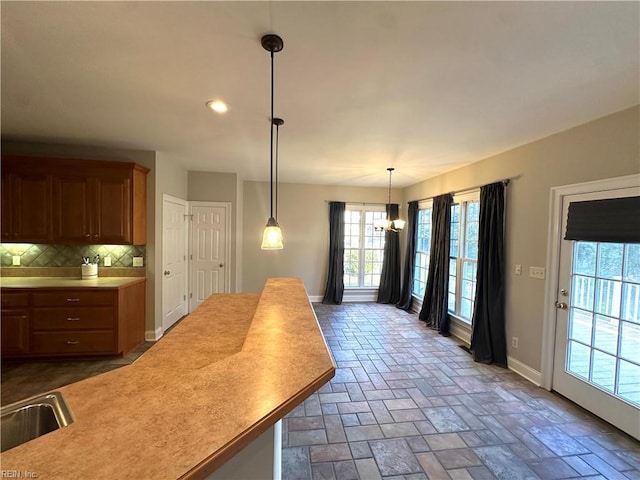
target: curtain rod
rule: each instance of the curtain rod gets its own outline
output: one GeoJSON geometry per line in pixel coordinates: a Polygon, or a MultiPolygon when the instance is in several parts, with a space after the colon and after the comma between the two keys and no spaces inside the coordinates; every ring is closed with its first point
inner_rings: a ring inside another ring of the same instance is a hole
{"type": "MultiPolygon", "coordinates": [[[[485,185],[489,185],[493,183],[502,183],[506,186],[509,185],[510,181],[516,179],[520,177],[520,175],[515,176],[507,178],[493,182],[490,182],[485,184],[468,187],[463,189],[450,192],[446,192],[443,194],[449,193],[453,195],[467,192],[479,189],[485,185]]],[[[410,200],[419,202],[432,199],[441,194],[435,195],[418,199],[416,200],[410,200]]]]}
{"type": "MultiPolygon", "coordinates": [[[[361,205],[365,206],[369,205],[374,206],[384,206],[388,205],[386,203],[378,202],[355,202],[345,201],[342,203],[353,205],[361,205]]],[[[334,200],[324,200],[325,203],[330,203],[334,202],[334,200]]]]}

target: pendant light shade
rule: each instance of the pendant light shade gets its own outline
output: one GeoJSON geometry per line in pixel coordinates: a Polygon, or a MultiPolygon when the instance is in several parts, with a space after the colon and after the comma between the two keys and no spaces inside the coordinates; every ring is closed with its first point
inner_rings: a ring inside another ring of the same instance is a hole
{"type": "Polygon", "coordinates": [[[264,49],[270,52],[271,62],[271,105],[270,128],[270,215],[264,230],[261,250],[276,250],[283,249],[283,238],[281,229],[277,221],[277,139],[276,142],[276,165],[275,169],[276,177],[275,187],[276,195],[276,207],[274,216],[274,140],[273,129],[275,124],[277,130],[284,122],[283,120],[274,118],[274,53],[283,50],[283,42],[282,38],[274,34],[267,34],[262,37],[261,42],[264,49]]]}
{"type": "MultiPolygon", "coordinates": [[[[387,212],[387,217],[384,219],[375,220],[374,225],[374,231],[390,231],[397,232],[405,227],[406,223],[404,220],[398,218],[392,219],[390,218],[387,212]]],[[[388,204],[391,204],[391,175],[394,170],[393,166],[386,169],[389,173],[389,183],[388,204]]]]}
{"type": "Polygon", "coordinates": [[[272,217],[270,217],[267,223],[263,233],[263,238],[261,248],[263,250],[274,250],[283,249],[283,241],[282,232],[276,220],[272,217]]]}

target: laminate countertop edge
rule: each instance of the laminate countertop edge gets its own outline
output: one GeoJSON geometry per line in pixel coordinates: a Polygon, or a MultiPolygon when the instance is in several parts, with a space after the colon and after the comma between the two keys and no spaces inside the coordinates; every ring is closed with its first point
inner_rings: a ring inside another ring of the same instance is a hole
{"type": "Polygon", "coordinates": [[[118,289],[130,286],[141,282],[146,281],[146,277],[99,277],[95,279],[85,279],[70,277],[0,277],[0,288],[6,291],[17,290],[35,290],[42,291],[68,289],[97,290],[110,289],[118,289]]]}

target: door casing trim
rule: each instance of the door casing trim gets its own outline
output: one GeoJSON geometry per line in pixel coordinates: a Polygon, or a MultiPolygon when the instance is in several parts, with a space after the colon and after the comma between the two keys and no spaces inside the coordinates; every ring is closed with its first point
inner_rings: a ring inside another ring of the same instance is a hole
{"type": "MultiPolygon", "coordinates": [[[[162,252],[160,262],[161,268],[160,273],[164,268],[164,253],[165,249],[164,240],[164,206],[165,202],[170,202],[182,206],[185,215],[189,213],[189,203],[187,200],[164,193],[162,195],[162,204],[163,208],[162,217],[162,252]]],[[[185,238],[184,236],[185,243],[184,254],[187,255],[187,259],[185,263],[185,281],[183,287],[184,294],[188,296],[189,291],[190,264],[188,260],[189,250],[190,246],[189,243],[190,225],[185,221],[185,238]]],[[[160,292],[161,290],[160,309],[161,326],[156,329],[155,335],[157,336],[157,331],[159,328],[162,332],[160,336],[164,335],[165,328],[164,326],[165,314],[163,306],[164,294],[164,276],[160,274],[161,283],[160,292]]],[[[187,305],[185,314],[189,314],[188,297],[186,298],[187,305]]]]}
{"type": "Polygon", "coordinates": [[[638,187],[640,183],[640,174],[624,176],[556,187],[552,187],[550,192],[546,271],[547,275],[545,286],[544,315],[543,320],[540,386],[550,392],[552,388],[555,346],[556,320],[556,309],[555,304],[559,281],[558,277],[559,273],[561,238],[560,240],[563,218],[563,205],[564,197],[571,195],[600,192],[628,188],[638,187]]]}

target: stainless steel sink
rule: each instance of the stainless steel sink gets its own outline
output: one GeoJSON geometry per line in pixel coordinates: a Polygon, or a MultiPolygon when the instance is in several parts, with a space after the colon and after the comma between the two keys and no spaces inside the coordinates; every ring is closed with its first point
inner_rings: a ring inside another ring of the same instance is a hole
{"type": "Polygon", "coordinates": [[[5,406],[0,409],[0,440],[2,452],[55,430],[68,425],[74,421],[73,415],[60,392],[51,392],[46,394],[31,398],[5,406]]]}

